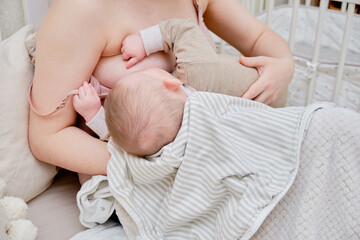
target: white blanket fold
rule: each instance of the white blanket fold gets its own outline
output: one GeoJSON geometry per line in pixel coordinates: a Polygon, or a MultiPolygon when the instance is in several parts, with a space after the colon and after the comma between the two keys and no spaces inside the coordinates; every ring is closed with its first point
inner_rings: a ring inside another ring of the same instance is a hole
{"type": "Polygon", "coordinates": [[[115,200],[113,197],[108,185],[107,176],[98,175],[91,178],[91,179],[84,183],[77,195],[77,204],[79,208],[80,212],[79,218],[82,225],[86,227],[90,228],[94,227],[99,224],[105,223],[113,213],[115,209],[115,200]]]}
{"type": "Polygon", "coordinates": [[[108,146],[111,156],[108,168],[108,178],[110,190],[115,198],[118,216],[130,238],[151,239],[249,239],[255,232],[269,213],[286,193],[294,181],[298,168],[301,144],[313,112],[318,108],[330,105],[320,104],[305,108],[296,107],[292,108],[273,109],[262,104],[244,99],[211,93],[197,92],[190,97],[185,106],[182,126],[174,142],[167,145],[157,154],[146,159],[135,157],[115,147],[110,139],[108,146]]]}

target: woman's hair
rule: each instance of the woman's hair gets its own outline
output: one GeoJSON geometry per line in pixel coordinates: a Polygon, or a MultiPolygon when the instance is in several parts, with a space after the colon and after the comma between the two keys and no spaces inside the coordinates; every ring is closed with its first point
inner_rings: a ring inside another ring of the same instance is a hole
{"type": "Polygon", "coordinates": [[[147,74],[140,75],[143,79],[131,82],[131,80],[119,82],[110,92],[106,98],[104,106],[107,126],[114,143],[129,153],[139,156],[145,156],[154,154],[158,151],[165,145],[174,140],[181,124],[183,112],[184,103],[176,98],[171,96],[172,92],[167,90],[162,84],[158,84],[147,74]]]}

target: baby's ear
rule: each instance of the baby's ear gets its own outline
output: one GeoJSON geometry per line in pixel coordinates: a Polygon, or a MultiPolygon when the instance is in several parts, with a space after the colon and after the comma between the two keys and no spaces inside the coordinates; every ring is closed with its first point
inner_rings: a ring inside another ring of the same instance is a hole
{"type": "Polygon", "coordinates": [[[163,80],[163,84],[168,90],[173,91],[177,91],[179,87],[183,84],[179,79],[173,78],[167,78],[163,80]]]}

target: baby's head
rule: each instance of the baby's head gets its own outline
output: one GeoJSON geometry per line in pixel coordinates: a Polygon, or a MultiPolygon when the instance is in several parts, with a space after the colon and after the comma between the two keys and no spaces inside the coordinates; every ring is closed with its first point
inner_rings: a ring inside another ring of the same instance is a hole
{"type": "Polygon", "coordinates": [[[186,100],[186,95],[181,88],[181,81],[175,78],[166,71],[158,69],[151,69],[143,71],[132,73],[119,81],[106,98],[105,103],[106,124],[114,142],[123,149],[128,152],[138,156],[145,156],[153,154],[160,150],[163,146],[174,140],[181,125],[184,104],[186,100]]]}

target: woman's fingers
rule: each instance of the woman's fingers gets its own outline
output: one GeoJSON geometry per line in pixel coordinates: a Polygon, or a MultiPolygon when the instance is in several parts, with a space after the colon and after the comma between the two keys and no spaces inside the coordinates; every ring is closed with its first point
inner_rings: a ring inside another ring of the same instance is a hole
{"type": "Polygon", "coordinates": [[[258,80],[252,84],[241,97],[244,98],[252,100],[254,99],[264,91],[264,87],[260,80],[258,80]]]}
{"type": "Polygon", "coordinates": [[[252,57],[247,57],[241,56],[239,60],[241,64],[247,67],[253,67],[257,69],[259,74],[262,74],[263,70],[263,68],[267,63],[268,59],[269,58],[264,56],[252,57]]]}

